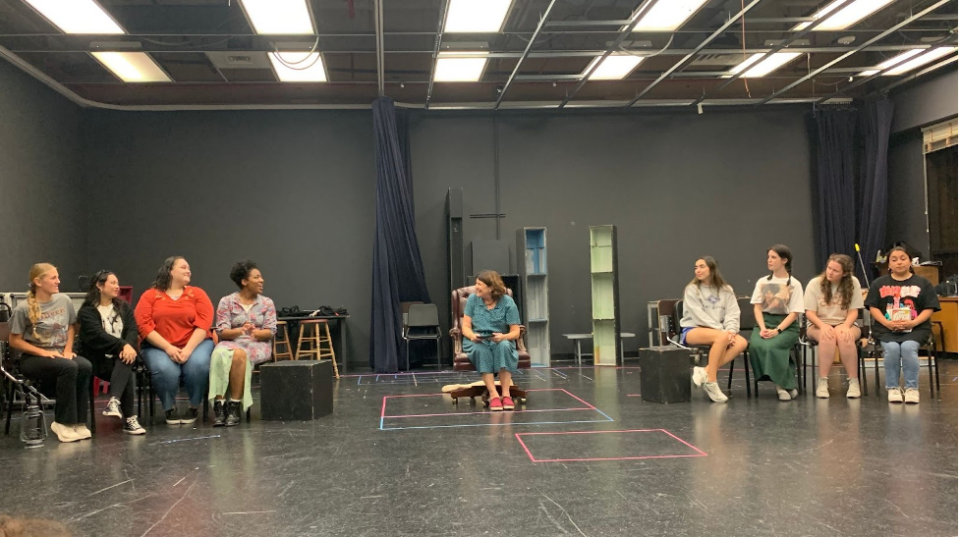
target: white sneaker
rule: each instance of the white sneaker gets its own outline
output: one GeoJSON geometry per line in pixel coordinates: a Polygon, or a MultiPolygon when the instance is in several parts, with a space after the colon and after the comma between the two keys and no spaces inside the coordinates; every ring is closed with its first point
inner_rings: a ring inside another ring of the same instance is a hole
{"type": "Polygon", "coordinates": [[[778,385],[776,385],[776,390],[778,394],[779,401],[790,401],[792,398],[791,393],[786,390],[778,385]]]}
{"type": "Polygon", "coordinates": [[[716,382],[704,382],[702,385],[703,390],[706,392],[710,399],[714,402],[720,403],[724,403],[728,401],[728,397],[723,393],[716,382]]]}
{"type": "Polygon", "coordinates": [[[708,376],[705,367],[693,367],[692,380],[696,387],[700,387],[703,383],[707,382],[708,376]]]}
{"type": "Polygon", "coordinates": [[[861,390],[859,382],[857,378],[852,378],[848,380],[848,389],[846,395],[847,398],[852,399],[856,399],[861,397],[861,390]]]}
{"type": "Polygon", "coordinates": [[[888,403],[903,403],[903,396],[899,388],[887,388],[888,396],[888,403]]]}
{"type": "Polygon", "coordinates": [[[120,410],[120,404],[119,400],[115,397],[111,397],[107,404],[106,408],[102,413],[103,416],[122,418],[122,414],[120,410]]]}
{"type": "Polygon", "coordinates": [[[80,440],[90,439],[92,436],[92,434],[85,424],[81,423],[72,426],[73,431],[80,440]]]}
{"type": "Polygon", "coordinates": [[[51,422],[51,431],[57,435],[60,441],[66,443],[79,441],[80,439],[73,430],[73,428],[56,422],[51,422]]]}
{"type": "Polygon", "coordinates": [[[828,378],[826,377],[819,377],[817,380],[816,397],[823,399],[829,399],[828,378]]]}
{"type": "Polygon", "coordinates": [[[920,399],[918,389],[914,388],[906,388],[904,392],[904,402],[910,404],[918,404],[920,399]]]}

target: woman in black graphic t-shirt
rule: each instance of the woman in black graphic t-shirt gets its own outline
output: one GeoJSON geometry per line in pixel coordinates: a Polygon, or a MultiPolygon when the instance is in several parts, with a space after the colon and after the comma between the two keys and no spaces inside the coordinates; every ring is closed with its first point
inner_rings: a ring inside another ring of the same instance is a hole
{"type": "Polygon", "coordinates": [[[919,375],[918,353],[920,345],[926,342],[931,334],[930,315],[940,310],[939,301],[931,283],[923,277],[913,274],[908,253],[901,247],[894,247],[888,255],[890,274],[877,279],[872,283],[865,302],[874,321],[873,328],[874,339],[880,342],[884,353],[884,367],[889,403],[919,403],[918,381],[919,375]],[[905,390],[901,393],[899,380],[901,367],[903,371],[905,390]]]}

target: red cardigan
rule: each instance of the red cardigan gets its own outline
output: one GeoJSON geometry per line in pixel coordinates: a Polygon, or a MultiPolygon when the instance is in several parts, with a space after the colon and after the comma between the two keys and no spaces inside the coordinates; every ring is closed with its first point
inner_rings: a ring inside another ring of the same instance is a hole
{"type": "Polygon", "coordinates": [[[136,306],[135,313],[140,338],[144,339],[154,330],[171,344],[181,348],[186,345],[195,329],[203,329],[210,338],[214,312],[212,304],[206,293],[198,287],[186,286],[180,298],[175,301],[164,292],[151,288],[142,294],[136,306]]]}

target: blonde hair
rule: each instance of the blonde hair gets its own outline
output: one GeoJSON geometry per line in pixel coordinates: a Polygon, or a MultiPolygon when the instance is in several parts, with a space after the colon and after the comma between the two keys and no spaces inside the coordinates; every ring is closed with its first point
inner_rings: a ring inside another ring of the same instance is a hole
{"type": "Polygon", "coordinates": [[[29,286],[27,294],[28,316],[31,323],[33,336],[39,342],[43,343],[46,341],[38,334],[36,326],[40,319],[41,309],[36,297],[36,290],[37,286],[34,282],[35,279],[40,278],[52,270],[57,270],[54,265],[47,263],[37,263],[31,267],[29,274],[29,286]]]}

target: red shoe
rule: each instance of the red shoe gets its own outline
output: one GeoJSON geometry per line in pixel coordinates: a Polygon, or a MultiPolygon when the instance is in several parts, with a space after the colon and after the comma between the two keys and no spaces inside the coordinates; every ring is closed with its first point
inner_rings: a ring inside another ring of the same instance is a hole
{"type": "Polygon", "coordinates": [[[515,407],[512,398],[509,396],[504,396],[502,399],[502,406],[504,410],[514,410],[515,407]]]}
{"type": "Polygon", "coordinates": [[[491,411],[502,411],[503,409],[500,398],[491,398],[489,401],[489,407],[491,411]]]}

